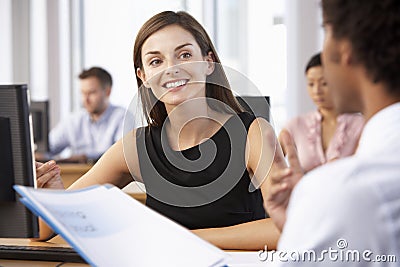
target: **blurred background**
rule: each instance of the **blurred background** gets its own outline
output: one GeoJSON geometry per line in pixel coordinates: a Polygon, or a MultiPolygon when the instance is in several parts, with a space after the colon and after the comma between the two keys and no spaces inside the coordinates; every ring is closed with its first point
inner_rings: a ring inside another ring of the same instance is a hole
{"type": "Polygon", "coordinates": [[[83,69],[96,65],[104,68],[110,72],[114,81],[111,102],[126,108],[137,91],[132,51],[135,37],[142,24],[149,18],[160,11],[169,10],[177,11],[182,10],[189,12],[205,27],[213,41],[223,64],[244,74],[256,85],[261,94],[271,96],[272,114],[277,132],[287,120],[299,114],[314,109],[306,91],[306,81],[304,77],[304,66],[311,55],[321,50],[323,37],[320,5],[318,0],[167,0],[25,0],[0,0],[0,84],[27,83],[31,91],[31,99],[36,101],[48,100],[50,104],[50,129],[60,120],[81,107],[78,73],[83,69]]]}

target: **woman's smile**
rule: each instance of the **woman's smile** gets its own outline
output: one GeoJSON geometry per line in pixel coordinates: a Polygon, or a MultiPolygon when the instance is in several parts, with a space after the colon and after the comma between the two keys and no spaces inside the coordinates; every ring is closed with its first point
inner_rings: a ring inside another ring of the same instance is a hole
{"type": "Polygon", "coordinates": [[[189,80],[187,79],[178,79],[180,80],[175,80],[169,81],[163,84],[162,87],[163,87],[168,90],[168,91],[173,92],[177,91],[181,89],[185,86],[186,86],[189,80]]]}

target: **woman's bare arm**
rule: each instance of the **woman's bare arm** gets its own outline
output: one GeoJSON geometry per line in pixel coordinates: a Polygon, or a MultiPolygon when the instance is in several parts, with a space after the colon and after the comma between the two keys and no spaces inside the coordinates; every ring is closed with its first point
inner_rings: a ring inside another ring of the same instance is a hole
{"type": "Polygon", "coordinates": [[[120,188],[121,188],[133,181],[132,175],[134,176],[136,181],[142,181],[140,173],[138,160],[136,147],[135,132],[134,132],[118,141],[106,151],[103,155],[90,170],[70,186],[67,190],[82,188],[97,184],[112,184],[120,188]],[[127,162],[127,161],[129,161],[129,168],[127,162]]]}
{"type": "MultiPolygon", "coordinates": [[[[135,177],[135,180],[140,182],[142,181],[140,172],[136,146],[136,132],[135,130],[129,133],[107,150],[104,154],[92,168],[69,187],[67,190],[78,189],[97,184],[112,184],[121,188],[133,181],[132,177],[135,177]]],[[[53,160],[46,163],[37,163],[36,165],[37,181],[38,187],[43,188],[63,189],[64,188],[60,174],[60,169],[53,160]]],[[[42,220],[39,220],[39,227],[40,231],[38,240],[46,240],[52,236],[53,232],[42,220]]]]}
{"type": "MultiPolygon", "coordinates": [[[[193,232],[215,245],[223,249],[259,250],[265,248],[266,245],[268,249],[275,249],[280,235],[280,232],[272,220],[268,218],[227,227],[194,230],[193,232]]],[[[268,177],[269,172],[272,167],[277,168],[285,168],[286,166],[280,147],[272,127],[263,119],[256,119],[250,126],[246,148],[246,154],[247,168],[250,174],[253,174],[252,182],[257,187],[261,187],[261,191],[264,199],[266,198],[267,191],[265,186],[261,186],[268,177]],[[274,157],[278,157],[282,159],[279,164],[274,164],[274,157]]]]}
{"type": "Polygon", "coordinates": [[[280,233],[271,219],[267,218],[268,219],[263,219],[249,222],[227,227],[200,229],[191,231],[216,246],[222,249],[243,250],[260,250],[266,247],[269,251],[275,249],[280,235],[280,233]]]}

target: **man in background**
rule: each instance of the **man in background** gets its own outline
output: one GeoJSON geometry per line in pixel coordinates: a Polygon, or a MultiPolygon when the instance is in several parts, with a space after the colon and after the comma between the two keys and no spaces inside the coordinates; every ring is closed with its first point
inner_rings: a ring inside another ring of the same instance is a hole
{"type": "Polygon", "coordinates": [[[55,128],[51,130],[49,137],[49,154],[53,157],[67,149],[70,151],[70,156],[66,161],[78,162],[95,161],[113,144],[123,136],[123,124],[125,112],[123,108],[112,105],[109,100],[112,87],[112,77],[107,71],[99,67],[93,67],[82,71],[79,76],[82,99],[83,109],[73,114],[69,117],[58,124],[55,128]]]}
{"type": "Polygon", "coordinates": [[[361,0],[322,0],[323,20],[325,35],[322,57],[324,68],[324,76],[331,88],[335,107],[339,113],[352,112],[362,112],[366,122],[356,153],[348,158],[340,159],[315,169],[303,176],[294,145],[289,135],[285,134],[282,144],[287,152],[290,168],[284,168],[285,162],[276,162],[270,177],[263,185],[268,187],[266,206],[268,213],[282,232],[278,247],[284,259],[275,258],[274,266],[310,266],[311,262],[318,262],[315,266],[400,266],[400,85],[400,0],[365,1],[361,0]]]}

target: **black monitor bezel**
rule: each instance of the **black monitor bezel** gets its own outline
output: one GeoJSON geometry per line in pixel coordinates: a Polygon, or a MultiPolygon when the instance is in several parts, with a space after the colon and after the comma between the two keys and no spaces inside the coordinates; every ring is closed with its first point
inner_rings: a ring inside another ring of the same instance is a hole
{"type": "Polygon", "coordinates": [[[48,139],[49,133],[49,102],[50,101],[47,100],[43,101],[31,101],[30,106],[30,111],[32,115],[32,121],[34,136],[35,152],[43,153],[47,153],[49,150],[49,137],[48,139]],[[41,118],[40,121],[40,125],[36,125],[35,122],[36,122],[34,118],[35,113],[40,113],[41,118]],[[40,131],[41,135],[42,135],[40,140],[37,140],[36,136],[35,135],[36,131],[40,131]]]}
{"type": "MultiPolygon", "coordinates": [[[[11,124],[12,154],[14,178],[14,184],[36,187],[36,174],[33,150],[33,138],[32,123],[30,115],[29,104],[30,99],[27,85],[20,84],[14,85],[0,85],[0,100],[1,104],[0,111],[0,116],[5,117],[10,117],[11,124]]],[[[5,238],[24,238],[37,237],[39,232],[38,225],[38,218],[33,214],[15,197],[15,200],[0,202],[0,237],[5,238]]],[[[15,190],[13,193],[16,194],[15,190]]]]}

